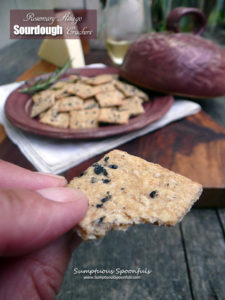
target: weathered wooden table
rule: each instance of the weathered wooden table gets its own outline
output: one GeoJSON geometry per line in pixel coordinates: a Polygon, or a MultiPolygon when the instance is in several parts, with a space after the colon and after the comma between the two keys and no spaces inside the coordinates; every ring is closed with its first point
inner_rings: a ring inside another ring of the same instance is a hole
{"type": "MultiPolygon", "coordinates": [[[[111,232],[103,239],[96,241],[82,244],[74,253],[65,276],[63,285],[57,299],[83,299],[87,300],[102,299],[141,299],[225,299],[225,209],[219,208],[225,204],[224,190],[225,182],[225,129],[217,124],[203,112],[197,115],[171,124],[162,129],[130,142],[120,147],[121,149],[179,172],[201,182],[205,188],[204,195],[200,202],[201,206],[216,207],[206,209],[194,208],[179,225],[169,228],[146,225],[140,225],[129,229],[126,233],[120,232],[111,232]],[[93,269],[106,270],[119,268],[125,270],[129,269],[146,268],[152,270],[151,275],[146,275],[137,280],[86,280],[79,276],[72,273],[74,268],[89,270],[93,269]]],[[[16,80],[20,75],[19,80],[27,79],[38,74],[43,71],[54,71],[54,66],[43,62],[39,62],[36,54],[40,41],[19,41],[0,51],[0,85],[16,80]]],[[[29,169],[35,169],[5,135],[4,130],[0,125],[0,158],[29,169]]],[[[204,110],[215,120],[225,127],[225,98],[213,100],[206,100],[200,102],[204,110]]],[[[104,52],[91,52],[86,58],[86,63],[101,62],[110,63],[104,52]]],[[[69,180],[101,156],[92,159],[69,171],[64,174],[69,180]]]]}

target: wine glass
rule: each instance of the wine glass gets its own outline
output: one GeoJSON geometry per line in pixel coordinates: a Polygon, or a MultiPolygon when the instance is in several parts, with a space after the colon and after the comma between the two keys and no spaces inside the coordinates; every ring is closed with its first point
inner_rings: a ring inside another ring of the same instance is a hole
{"type": "Polygon", "coordinates": [[[113,62],[117,65],[121,65],[124,57],[131,43],[135,40],[142,34],[148,32],[151,28],[150,5],[150,0],[108,0],[106,4],[105,13],[105,18],[104,25],[106,45],[107,50],[109,55],[113,62]]]}

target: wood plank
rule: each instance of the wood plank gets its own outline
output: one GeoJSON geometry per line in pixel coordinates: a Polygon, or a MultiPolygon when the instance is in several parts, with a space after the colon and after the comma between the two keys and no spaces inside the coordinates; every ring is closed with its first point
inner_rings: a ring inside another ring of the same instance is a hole
{"type": "Polygon", "coordinates": [[[4,129],[2,125],[0,123],[0,143],[6,138],[6,134],[4,129]]]}
{"type": "Polygon", "coordinates": [[[195,300],[216,299],[224,299],[225,291],[225,286],[224,282],[225,274],[225,243],[222,229],[218,221],[216,210],[204,210],[197,209],[190,212],[184,219],[181,225],[183,233],[188,263],[192,285],[192,289],[195,300]]]}
{"type": "Polygon", "coordinates": [[[19,40],[14,42],[8,46],[0,50],[0,63],[1,67],[0,76],[0,84],[7,84],[14,81],[24,72],[34,65],[39,59],[37,55],[38,50],[41,42],[41,40],[19,40]]]}
{"type": "Polygon", "coordinates": [[[222,228],[223,229],[224,239],[225,237],[225,209],[218,209],[217,211],[219,220],[222,228]]]}
{"type": "Polygon", "coordinates": [[[121,299],[128,300],[133,299],[137,300],[150,299],[162,299],[166,300],[177,299],[191,299],[191,295],[179,226],[171,228],[161,227],[150,225],[139,225],[129,229],[126,233],[117,231],[113,231],[108,234],[102,239],[91,242],[83,242],[74,252],[65,276],[63,285],[59,294],[56,300],[73,299],[81,300],[86,299],[104,299],[116,300],[121,299]],[[123,269],[149,269],[153,272],[149,275],[141,276],[141,279],[127,280],[84,280],[81,276],[73,274],[73,268],[84,269],[114,269],[118,268],[123,269]]]}
{"type": "Polygon", "coordinates": [[[54,65],[43,60],[41,60],[36,63],[30,68],[21,75],[18,77],[16,81],[21,81],[30,79],[36,76],[38,76],[44,73],[53,72],[57,67],[54,65]]]}
{"type": "Polygon", "coordinates": [[[27,169],[35,171],[35,169],[33,166],[27,159],[20,151],[18,147],[10,141],[8,137],[6,137],[0,144],[0,159],[2,159],[9,162],[17,165],[27,169]]]}

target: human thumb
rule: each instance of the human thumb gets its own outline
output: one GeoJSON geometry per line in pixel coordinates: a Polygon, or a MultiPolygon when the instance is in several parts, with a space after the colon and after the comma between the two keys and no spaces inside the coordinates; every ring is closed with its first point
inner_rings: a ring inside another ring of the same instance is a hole
{"type": "Polygon", "coordinates": [[[50,242],[56,239],[74,227],[85,215],[88,205],[87,197],[79,190],[67,188],[48,188],[36,192],[27,190],[0,190],[0,256],[15,256],[25,254],[39,249],[50,242]]]}

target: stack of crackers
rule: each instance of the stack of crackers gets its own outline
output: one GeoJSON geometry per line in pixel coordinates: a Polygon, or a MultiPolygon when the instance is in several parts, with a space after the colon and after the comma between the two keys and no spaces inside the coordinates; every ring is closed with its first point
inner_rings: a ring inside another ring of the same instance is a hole
{"type": "Polygon", "coordinates": [[[149,100],[148,95],[134,86],[123,82],[119,80],[116,75],[105,74],[92,77],[87,77],[75,75],[70,75],[69,81],[58,81],[47,89],[38,93],[33,95],[32,100],[33,104],[30,116],[34,118],[38,117],[40,122],[46,124],[57,127],[64,128],[78,129],[83,128],[94,128],[98,127],[102,124],[127,124],[130,118],[144,113],[143,102],[149,100]]]}

